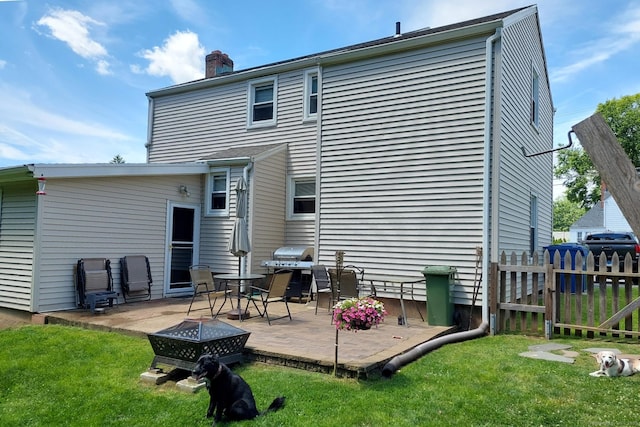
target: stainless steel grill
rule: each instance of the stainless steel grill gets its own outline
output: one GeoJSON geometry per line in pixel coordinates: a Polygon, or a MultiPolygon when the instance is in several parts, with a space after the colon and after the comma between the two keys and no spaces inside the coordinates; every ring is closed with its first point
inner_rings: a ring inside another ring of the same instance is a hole
{"type": "Polygon", "coordinates": [[[301,246],[285,246],[277,249],[273,252],[273,256],[271,260],[265,260],[261,262],[261,266],[266,268],[270,271],[276,271],[284,269],[293,270],[293,275],[287,293],[287,297],[295,297],[300,299],[301,302],[304,297],[310,297],[311,276],[309,271],[314,264],[313,259],[314,251],[313,247],[301,246]]]}
{"type": "Polygon", "coordinates": [[[273,252],[273,256],[271,260],[265,260],[260,263],[262,267],[278,269],[284,268],[293,269],[310,269],[313,265],[313,259],[314,251],[313,247],[301,246],[285,246],[277,249],[273,252]]]}

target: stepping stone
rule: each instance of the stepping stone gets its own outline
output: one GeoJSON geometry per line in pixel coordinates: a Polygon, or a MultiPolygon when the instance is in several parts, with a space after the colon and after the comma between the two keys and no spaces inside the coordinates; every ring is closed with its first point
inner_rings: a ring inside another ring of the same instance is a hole
{"type": "Polygon", "coordinates": [[[521,356],[536,359],[551,361],[567,363],[573,364],[575,359],[555,354],[545,351],[529,351],[518,354],[521,356]]]}
{"type": "Polygon", "coordinates": [[[579,356],[579,353],[575,351],[563,350],[561,352],[563,356],[571,358],[574,358],[579,356]]]}
{"type": "Polygon", "coordinates": [[[554,343],[546,343],[548,344],[544,344],[529,346],[529,350],[532,351],[545,351],[566,350],[571,348],[571,346],[569,345],[560,344],[554,343]]]}

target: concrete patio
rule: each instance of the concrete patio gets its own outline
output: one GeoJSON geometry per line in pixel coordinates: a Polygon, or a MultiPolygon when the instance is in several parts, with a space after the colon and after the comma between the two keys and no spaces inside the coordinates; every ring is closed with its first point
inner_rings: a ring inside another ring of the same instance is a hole
{"type": "MultiPolygon", "coordinates": [[[[331,322],[331,318],[326,307],[320,307],[315,315],[315,301],[308,303],[289,303],[293,320],[287,318],[274,321],[269,325],[266,319],[256,315],[255,308],[251,310],[252,317],[243,321],[227,319],[226,314],[228,304],[217,319],[251,333],[245,348],[245,359],[283,365],[308,370],[332,373],[334,368],[336,331],[331,322]]],[[[366,331],[339,331],[338,375],[363,378],[380,372],[390,359],[434,338],[454,331],[455,327],[429,326],[419,318],[408,318],[408,325],[399,325],[391,304],[388,309],[390,313],[379,327],[366,331]]],[[[175,325],[186,319],[211,319],[207,303],[201,300],[196,302],[189,316],[185,315],[191,298],[171,298],[159,300],[120,304],[95,314],[86,309],[45,313],[43,321],[50,324],[70,325],[93,329],[110,331],[143,337],[175,325]]],[[[284,314],[284,304],[272,304],[269,309],[275,315],[284,314]]]]}

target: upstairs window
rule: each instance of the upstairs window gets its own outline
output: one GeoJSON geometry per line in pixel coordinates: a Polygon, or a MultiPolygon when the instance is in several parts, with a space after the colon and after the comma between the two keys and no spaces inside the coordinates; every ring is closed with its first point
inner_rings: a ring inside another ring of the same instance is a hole
{"type": "Polygon", "coordinates": [[[207,215],[212,216],[228,216],[229,212],[229,171],[222,169],[220,170],[212,170],[208,176],[206,188],[207,199],[206,208],[207,215]]]}
{"type": "Polygon", "coordinates": [[[532,64],[532,75],[531,90],[530,113],[530,123],[536,127],[540,126],[539,125],[539,74],[534,66],[532,64]]]}
{"type": "Polygon", "coordinates": [[[305,71],[304,85],[305,83],[304,92],[304,110],[303,121],[309,121],[317,119],[318,103],[318,75],[317,71],[305,71]]]}
{"type": "Polygon", "coordinates": [[[311,177],[294,177],[290,178],[289,191],[289,208],[288,210],[290,219],[315,219],[316,187],[315,179],[311,177]]]}
{"type": "Polygon", "coordinates": [[[250,82],[248,97],[249,101],[248,110],[248,127],[272,126],[276,124],[277,114],[277,82],[276,78],[270,78],[266,79],[262,79],[250,82]]]}

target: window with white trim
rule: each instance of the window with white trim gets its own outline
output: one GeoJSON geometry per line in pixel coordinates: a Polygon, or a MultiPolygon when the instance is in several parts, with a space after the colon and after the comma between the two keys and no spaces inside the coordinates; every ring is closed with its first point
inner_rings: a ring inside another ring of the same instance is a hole
{"type": "Polygon", "coordinates": [[[291,177],[289,181],[288,192],[288,214],[289,219],[315,219],[316,190],[316,183],[314,177],[291,177]]]}
{"type": "Polygon", "coordinates": [[[306,121],[316,120],[318,108],[318,72],[314,70],[305,71],[304,80],[304,109],[303,120],[306,121]]]}
{"type": "Polygon", "coordinates": [[[251,81],[248,87],[248,121],[247,126],[251,127],[272,126],[276,124],[277,120],[277,78],[272,77],[263,79],[251,81]]]}
{"type": "Polygon", "coordinates": [[[539,123],[539,74],[535,66],[532,63],[532,74],[531,89],[530,112],[530,123],[536,127],[538,127],[539,123]]]}
{"type": "Polygon", "coordinates": [[[207,199],[206,202],[206,215],[213,216],[229,216],[229,169],[214,169],[207,175],[206,190],[207,199]]]}

